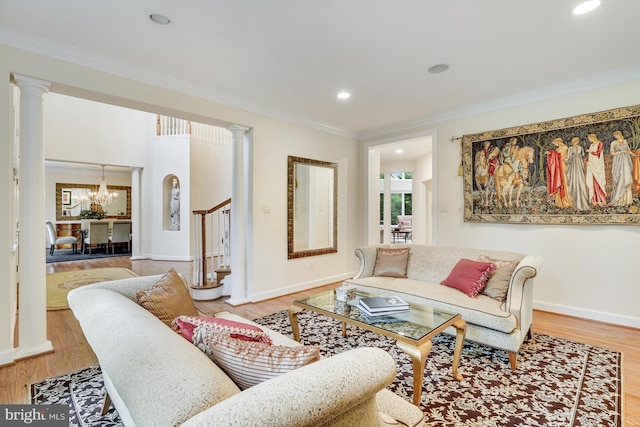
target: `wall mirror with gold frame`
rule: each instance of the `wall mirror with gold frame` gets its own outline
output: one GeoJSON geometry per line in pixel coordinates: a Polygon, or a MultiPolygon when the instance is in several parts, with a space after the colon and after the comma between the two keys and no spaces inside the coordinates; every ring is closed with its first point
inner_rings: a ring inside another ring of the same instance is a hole
{"type": "MultiPolygon", "coordinates": [[[[98,185],[64,183],[56,183],[56,221],[64,221],[81,220],[80,213],[83,209],[91,209],[85,200],[88,198],[88,193],[92,191],[97,191],[98,185]]],[[[102,207],[106,214],[106,218],[115,219],[131,219],[131,186],[118,186],[108,185],[108,191],[117,193],[117,198],[115,202],[102,207]]]]}
{"type": "Polygon", "coordinates": [[[337,211],[338,167],[337,163],[328,162],[297,157],[288,156],[288,178],[287,182],[288,204],[287,212],[288,238],[288,259],[328,254],[337,252],[337,211]]]}

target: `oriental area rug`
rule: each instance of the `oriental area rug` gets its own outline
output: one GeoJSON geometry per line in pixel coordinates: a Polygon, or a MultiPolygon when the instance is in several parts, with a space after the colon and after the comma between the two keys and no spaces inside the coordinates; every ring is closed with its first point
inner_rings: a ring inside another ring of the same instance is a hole
{"type": "Polygon", "coordinates": [[[99,366],[93,366],[82,370],[49,379],[30,385],[29,389],[30,397],[30,403],[48,405],[69,405],[69,427],[122,427],[123,425],[118,414],[111,404],[106,415],[101,415],[104,396],[104,383],[99,366]]]}
{"type": "Polygon", "coordinates": [[[68,308],[67,297],[68,292],[76,288],[90,284],[138,276],[133,271],[123,268],[96,268],[53,273],[46,275],[46,298],[47,310],[59,310],[68,308]]]}
{"type": "MultiPolygon", "coordinates": [[[[623,427],[622,408],[621,356],[619,352],[577,343],[541,334],[534,333],[532,339],[525,342],[518,358],[518,367],[515,372],[511,371],[506,353],[479,344],[465,343],[458,372],[465,378],[460,383],[451,376],[451,363],[455,339],[446,335],[436,337],[427,361],[420,406],[425,414],[425,426],[568,426],[623,427]]],[[[340,323],[330,318],[304,310],[298,315],[302,343],[320,345],[322,355],[329,356],[357,347],[380,347],[396,359],[397,373],[396,379],[389,387],[392,391],[410,401],[413,394],[411,360],[396,346],[394,341],[365,330],[349,326],[346,339],[342,337],[340,323]]],[[[99,366],[91,368],[47,380],[30,386],[32,396],[31,403],[44,404],[69,404],[71,426],[122,426],[113,406],[103,418],[100,414],[104,390],[99,366]]],[[[286,310],[254,320],[258,323],[293,338],[286,310]]]]}
{"type": "MultiPolygon", "coordinates": [[[[465,378],[460,383],[452,378],[451,369],[455,338],[441,333],[433,341],[433,347],[427,359],[420,407],[424,411],[427,426],[575,426],[622,427],[622,412],[621,353],[540,334],[534,333],[533,338],[524,343],[519,354],[517,371],[511,371],[506,352],[469,342],[465,343],[458,371],[465,378]]],[[[357,347],[380,347],[396,359],[397,378],[388,388],[411,402],[413,393],[411,360],[396,346],[395,341],[348,324],[347,337],[342,337],[341,323],[328,317],[304,310],[298,316],[302,344],[319,344],[323,356],[330,356],[357,347]]],[[[283,311],[254,320],[258,323],[293,338],[287,312],[283,311]]]]}

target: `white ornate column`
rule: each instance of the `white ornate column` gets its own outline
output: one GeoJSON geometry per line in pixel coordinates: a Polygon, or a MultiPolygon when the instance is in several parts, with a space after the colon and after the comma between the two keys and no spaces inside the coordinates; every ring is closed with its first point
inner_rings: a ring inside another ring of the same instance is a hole
{"type": "Polygon", "coordinates": [[[52,343],[47,339],[46,302],[45,210],[45,187],[43,121],[43,94],[49,90],[50,83],[29,77],[14,75],[14,81],[20,90],[19,187],[19,249],[20,253],[19,270],[19,344],[15,354],[18,359],[53,351],[52,343]]]}
{"type": "Polygon", "coordinates": [[[231,305],[238,305],[248,302],[246,288],[247,273],[246,252],[247,248],[246,235],[246,229],[247,225],[245,212],[246,190],[246,179],[247,173],[244,160],[247,155],[244,148],[245,134],[250,128],[237,125],[233,125],[227,128],[232,134],[232,181],[230,233],[231,238],[230,242],[231,268],[231,296],[226,302],[231,305]]]}
{"type": "Polygon", "coordinates": [[[141,251],[141,192],[140,175],[141,167],[131,167],[131,209],[132,231],[132,252],[131,260],[143,259],[141,251]]]}

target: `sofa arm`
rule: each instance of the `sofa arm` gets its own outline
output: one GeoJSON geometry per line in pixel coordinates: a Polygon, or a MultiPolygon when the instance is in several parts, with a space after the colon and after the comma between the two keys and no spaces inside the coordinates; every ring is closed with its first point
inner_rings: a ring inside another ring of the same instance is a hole
{"type": "Polygon", "coordinates": [[[377,426],[381,423],[376,402],[376,393],[392,382],[396,375],[395,362],[389,354],[378,348],[358,348],[313,363],[273,379],[263,382],[221,402],[186,421],[182,426],[236,426],[240,427],[257,426],[351,426],[356,425],[377,426]]]}
{"type": "Polygon", "coordinates": [[[378,247],[387,248],[391,246],[383,244],[381,245],[376,245],[360,248],[355,248],[355,254],[358,258],[360,263],[359,268],[357,272],[353,278],[356,279],[368,277],[374,276],[373,275],[376,259],[377,249],[378,247]]]}
{"type": "MultiPolygon", "coordinates": [[[[158,282],[162,275],[153,275],[149,276],[140,276],[129,278],[115,280],[96,283],[80,287],[73,290],[70,292],[82,292],[94,289],[104,289],[113,291],[123,295],[137,303],[137,299],[136,294],[141,291],[146,290],[158,282]]],[[[187,287],[185,279],[180,273],[179,275],[187,287]]]]}
{"type": "Polygon", "coordinates": [[[519,327],[524,334],[530,327],[532,322],[533,300],[533,279],[541,270],[543,263],[542,257],[535,255],[526,255],[517,266],[512,276],[505,309],[515,315],[519,322],[519,327]]]}

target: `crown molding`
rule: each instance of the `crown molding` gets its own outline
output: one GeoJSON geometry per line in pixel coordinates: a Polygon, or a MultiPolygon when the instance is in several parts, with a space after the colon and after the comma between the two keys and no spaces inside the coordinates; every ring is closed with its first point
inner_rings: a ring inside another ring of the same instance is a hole
{"type": "Polygon", "coordinates": [[[357,133],[293,115],[285,112],[216,93],[208,89],[183,80],[178,80],[153,70],[135,67],[123,62],[35,35],[18,31],[5,26],[0,25],[0,43],[16,48],[53,58],[118,76],[142,82],[196,97],[205,99],[237,108],[249,111],[340,136],[356,139],[357,133]]]}
{"type": "Polygon", "coordinates": [[[473,116],[489,112],[505,109],[530,103],[552,99],[584,91],[640,79],[640,66],[635,66],[614,71],[614,72],[597,75],[582,79],[575,80],[570,82],[512,96],[500,98],[487,102],[452,110],[417,120],[361,132],[357,136],[358,140],[363,140],[379,138],[392,134],[411,132],[421,128],[429,128],[441,122],[473,116]]]}

